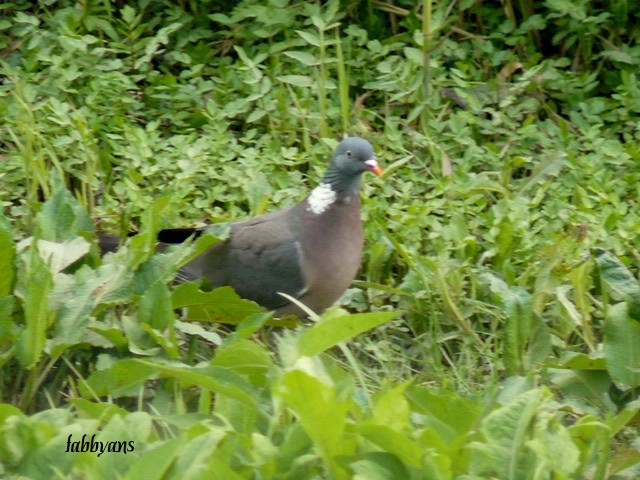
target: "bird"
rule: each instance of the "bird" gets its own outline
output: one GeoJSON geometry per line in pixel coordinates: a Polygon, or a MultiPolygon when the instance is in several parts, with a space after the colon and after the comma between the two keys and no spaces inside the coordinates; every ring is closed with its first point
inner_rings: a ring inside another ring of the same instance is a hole
{"type": "MultiPolygon", "coordinates": [[[[364,236],[360,214],[361,202],[360,194],[362,174],[368,171],[380,177],[384,174],[374,156],[373,146],[366,140],[358,137],[348,137],[340,142],[332,156],[327,170],[321,181],[300,203],[285,209],[230,223],[229,236],[180,268],[177,277],[179,282],[201,280],[211,287],[231,286],[238,295],[275,312],[276,317],[291,315],[306,316],[305,311],[280,293],[288,294],[319,315],[330,306],[345,292],[357,275],[363,254],[364,236]]],[[[203,234],[207,227],[163,229],[157,235],[159,250],[203,234]]],[[[114,250],[114,236],[106,235],[100,239],[102,251],[114,250]]]]}

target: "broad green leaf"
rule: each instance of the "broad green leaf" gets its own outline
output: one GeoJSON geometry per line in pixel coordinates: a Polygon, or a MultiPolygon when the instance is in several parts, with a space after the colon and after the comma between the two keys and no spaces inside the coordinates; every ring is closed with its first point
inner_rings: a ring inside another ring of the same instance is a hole
{"type": "Polygon", "coordinates": [[[108,422],[113,416],[117,415],[126,416],[127,410],[113,403],[89,401],[83,398],[69,398],[67,401],[78,409],[85,416],[92,419],[99,420],[102,422],[108,422]]]}
{"type": "Polygon", "coordinates": [[[364,454],[364,458],[355,462],[350,465],[355,473],[353,480],[387,480],[408,479],[412,478],[406,465],[395,455],[385,452],[371,452],[364,454]]]}
{"type": "Polygon", "coordinates": [[[151,364],[144,363],[136,359],[131,358],[119,361],[104,369],[95,371],[84,381],[79,384],[81,394],[84,398],[91,399],[108,395],[117,398],[123,396],[138,394],[140,385],[147,381],[157,379],[159,375],[158,370],[151,364]]]}
{"type": "Polygon", "coordinates": [[[174,200],[173,196],[167,195],[156,199],[150,207],[144,213],[142,220],[142,227],[140,233],[132,237],[127,241],[130,248],[130,254],[132,258],[129,266],[135,270],[142,263],[152,257],[156,250],[158,232],[164,227],[165,211],[171,205],[174,200]]]}
{"type": "Polygon", "coordinates": [[[186,283],[177,287],[172,294],[172,309],[186,308],[183,318],[188,321],[201,321],[237,324],[250,315],[260,313],[261,309],[253,302],[243,299],[236,294],[231,287],[222,287],[209,292],[200,291],[195,283],[186,283]]]}
{"type": "Polygon", "coordinates": [[[102,265],[95,270],[91,269],[86,265],[77,270],[74,275],[59,274],[55,279],[55,283],[49,298],[51,308],[57,311],[56,326],[48,345],[49,352],[54,358],[65,350],[81,341],[85,334],[85,329],[89,324],[90,316],[98,306],[116,303],[121,303],[130,299],[131,295],[130,286],[132,278],[131,272],[123,266],[111,263],[102,265]]]}
{"type": "Polygon", "coordinates": [[[1,426],[2,434],[0,438],[0,458],[3,468],[9,467],[17,475],[9,475],[10,479],[14,477],[35,479],[55,477],[54,468],[61,474],[70,471],[76,459],[76,455],[65,452],[66,444],[69,434],[73,434],[74,438],[80,440],[82,436],[82,430],[90,435],[97,425],[96,421],[85,421],[72,418],[71,413],[62,409],[50,409],[29,416],[12,417],[1,426]]]}
{"type": "Polygon", "coordinates": [[[469,445],[472,452],[472,473],[497,472],[497,477],[513,479],[527,478],[528,473],[536,466],[549,475],[557,473],[567,476],[575,471],[579,463],[579,450],[572,441],[568,431],[547,408],[551,395],[545,390],[539,389],[524,392],[505,405],[493,411],[482,420],[480,428],[485,442],[474,442],[469,445]]]}
{"type": "Polygon", "coordinates": [[[556,385],[565,397],[573,402],[578,402],[583,405],[585,409],[590,408],[590,403],[595,402],[602,402],[607,399],[607,395],[612,386],[611,378],[608,372],[595,370],[577,370],[549,369],[549,373],[551,382],[556,385]]]}
{"type": "Polygon", "coordinates": [[[38,233],[37,237],[42,240],[46,240],[54,242],[60,242],[72,240],[80,235],[87,235],[93,233],[93,223],[87,213],[73,196],[66,189],[61,189],[46,203],[37,217],[38,227],[38,233]]]}
{"type": "Polygon", "coordinates": [[[524,195],[531,190],[537,187],[541,184],[545,182],[551,177],[557,177],[564,166],[567,162],[565,153],[554,150],[553,154],[548,155],[541,161],[536,163],[531,175],[522,185],[519,189],[517,195],[524,195]]]}
{"type": "Polygon", "coordinates": [[[640,411],[640,402],[636,400],[629,404],[621,411],[617,414],[606,419],[606,424],[610,429],[610,435],[617,434],[632,422],[636,419],[638,414],[640,411]]]}
{"type": "Polygon", "coordinates": [[[403,52],[408,61],[416,65],[422,66],[424,63],[424,56],[423,52],[419,49],[411,47],[404,47],[403,52]]]}
{"type": "Polygon", "coordinates": [[[185,445],[178,456],[172,469],[175,473],[170,477],[188,480],[195,480],[207,478],[217,478],[233,480],[237,478],[230,466],[233,462],[233,450],[223,447],[223,442],[227,439],[232,442],[233,433],[228,426],[216,426],[208,424],[200,426],[188,432],[189,443],[185,445]]]}
{"type": "Polygon", "coordinates": [[[194,322],[184,322],[176,320],[175,323],[175,328],[179,331],[185,334],[198,336],[216,346],[219,346],[222,342],[222,338],[220,334],[215,331],[211,331],[194,322]]]}
{"type": "Polygon", "coordinates": [[[181,364],[157,363],[144,360],[139,361],[153,367],[165,377],[170,377],[180,381],[184,388],[191,386],[195,386],[207,389],[213,392],[223,394],[245,403],[247,407],[255,408],[255,397],[257,393],[240,375],[228,369],[214,366],[201,366],[193,367],[181,364]]]}
{"type": "Polygon", "coordinates": [[[582,316],[581,316],[573,302],[569,299],[567,294],[571,289],[570,285],[565,284],[560,286],[556,288],[556,294],[559,301],[564,308],[572,322],[576,327],[580,327],[583,322],[582,316]]]}
{"type": "Polygon", "coordinates": [[[548,396],[537,390],[531,390],[522,394],[508,404],[493,411],[482,421],[480,429],[484,437],[484,443],[474,442],[469,446],[472,450],[472,469],[473,473],[497,472],[497,477],[513,479],[522,478],[535,464],[535,459],[527,449],[525,444],[528,439],[529,432],[533,432],[535,417],[538,408],[542,407],[543,400],[548,396]]]}
{"type": "Polygon", "coordinates": [[[372,399],[372,421],[376,424],[383,425],[399,432],[408,431],[411,411],[410,410],[408,401],[405,396],[405,392],[410,383],[406,382],[396,386],[386,388],[374,395],[372,399]]]}
{"type": "Polygon", "coordinates": [[[351,407],[353,400],[347,395],[340,395],[333,381],[315,359],[308,357],[303,357],[297,361],[295,367],[284,373],[277,388],[278,395],[297,417],[336,479],[348,478],[346,472],[337,460],[339,456],[353,454],[355,447],[352,439],[345,435],[345,431],[347,424],[347,413],[351,407]]]}
{"type": "Polygon", "coordinates": [[[601,56],[607,58],[616,62],[624,63],[630,65],[637,65],[638,61],[633,56],[626,52],[621,51],[618,49],[614,50],[613,48],[609,50],[605,50],[600,53],[601,56]]]}
{"type": "Polygon", "coordinates": [[[175,315],[173,312],[171,301],[171,295],[169,289],[165,283],[161,281],[157,281],[150,285],[140,299],[139,304],[140,308],[139,315],[140,322],[148,324],[151,328],[162,331],[173,325],[175,315]]]}
{"type": "Polygon", "coordinates": [[[417,386],[410,386],[406,392],[406,396],[409,401],[413,411],[424,415],[423,422],[436,431],[446,444],[452,444],[462,437],[466,437],[475,426],[479,419],[482,412],[480,406],[470,398],[466,398],[455,393],[417,386]]]}
{"type": "Polygon", "coordinates": [[[10,295],[0,298],[0,369],[15,356],[15,350],[16,340],[21,331],[19,326],[15,322],[12,314],[16,303],[16,297],[10,295]]]}
{"type": "Polygon", "coordinates": [[[124,315],[120,317],[120,322],[122,330],[125,335],[128,342],[128,349],[133,355],[150,356],[155,356],[159,354],[162,348],[154,337],[149,331],[149,326],[140,322],[138,318],[130,315],[124,315]]]}
{"type": "Polygon", "coordinates": [[[296,60],[309,67],[319,64],[319,60],[312,54],[308,52],[298,51],[285,51],[284,54],[296,60]]]}
{"type": "Polygon", "coordinates": [[[406,433],[400,433],[384,425],[378,424],[373,421],[369,422],[363,422],[358,425],[357,429],[364,437],[383,451],[392,454],[401,460],[404,465],[415,468],[420,468],[422,464],[422,460],[425,452],[425,448],[414,440],[406,433]]]}
{"type": "Polygon", "coordinates": [[[265,325],[286,328],[293,328],[300,324],[300,318],[293,316],[291,316],[274,319],[271,312],[262,312],[248,316],[235,327],[235,331],[230,334],[225,338],[224,345],[226,347],[237,341],[249,338],[265,325]]]}
{"type": "Polygon", "coordinates": [[[602,280],[615,292],[620,295],[623,299],[629,303],[629,316],[633,319],[640,322],[640,283],[623,263],[611,253],[601,249],[596,250],[596,261],[599,267],[602,280]]]}
{"type": "Polygon", "coordinates": [[[491,290],[497,297],[502,305],[506,320],[504,332],[504,358],[507,374],[512,375],[522,374],[536,362],[541,362],[547,356],[550,346],[548,330],[542,321],[533,312],[532,298],[531,294],[521,287],[511,287],[503,280],[492,274],[486,274],[482,276],[487,280],[491,290]]]}
{"type": "Polygon", "coordinates": [[[640,341],[640,323],[631,319],[628,313],[629,305],[623,302],[610,307],[604,326],[604,354],[607,361],[607,368],[613,379],[621,388],[631,387],[636,388],[640,386],[640,341]]]}
{"type": "Polygon", "coordinates": [[[135,274],[133,285],[133,292],[137,295],[143,296],[149,288],[156,288],[155,283],[169,283],[176,275],[177,269],[176,262],[176,258],[169,254],[155,254],[147,260],[141,263],[135,274]]]}
{"type": "Polygon", "coordinates": [[[313,356],[337,345],[341,342],[351,339],[362,333],[386,322],[402,314],[403,313],[402,312],[379,312],[352,314],[337,316],[330,316],[330,312],[325,313],[318,322],[310,328],[305,330],[298,337],[297,344],[299,356],[313,356]]]}
{"type": "Polygon", "coordinates": [[[307,76],[299,75],[285,75],[276,77],[280,81],[292,85],[300,87],[311,87],[314,85],[314,81],[311,77],[307,76]]]}
{"type": "Polygon", "coordinates": [[[306,42],[311,45],[318,47],[322,45],[322,43],[319,38],[318,36],[313,33],[308,32],[299,30],[296,30],[296,33],[306,42]]]}
{"type": "Polygon", "coordinates": [[[132,467],[128,470],[125,479],[132,480],[137,480],[141,478],[152,480],[162,480],[166,478],[172,464],[178,456],[182,454],[187,441],[185,435],[165,441],[138,448],[143,449],[143,453],[139,455],[132,467]]]}
{"type": "MultiPolygon", "coordinates": [[[[2,210],[0,210],[0,272],[3,272],[0,276],[0,298],[10,295],[12,291],[16,273],[16,267],[15,263],[16,255],[16,251],[11,232],[11,228],[9,223],[6,218],[2,215],[2,210]]],[[[1,319],[3,314],[0,314],[1,319]]]]}
{"type": "Polygon", "coordinates": [[[253,68],[256,66],[256,63],[249,58],[242,47],[235,45],[233,47],[241,61],[248,67],[253,68]]]}
{"type": "Polygon", "coordinates": [[[543,464],[547,466],[547,469],[559,478],[570,478],[579,466],[580,462],[580,450],[573,442],[569,430],[556,419],[551,417],[550,413],[547,412],[540,418],[532,439],[527,442],[527,447],[534,451],[536,454],[538,465],[543,464]]]}
{"type": "Polygon", "coordinates": [[[216,393],[215,398],[215,410],[216,414],[224,418],[226,422],[233,426],[233,430],[246,434],[250,434],[255,429],[259,411],[256,405],[252,406],[232,396],[220,393],[216,393]]]}
{"type": "Polygon", "coordinates": [[[128,341],[122,329],[117,326],[109,326],[102,322],[90,322],[87,329],[95,333],[106,340],[105,342],[114,347],[121,349],[127,349],[128,341]]]}
{"type": "Polygon", "coordinates": [[[19,284],[24,284],[24,293],[21,299],[25,318],[25,327],[19,336],[16,348],[17,357],[22,365],[30,369],[41,359],[46,340],[46,334],[56,313],[50,310],[48,297],[53,285],[52,275],[40,255],[37,247],[34,243],[25,254],[26,269],[19,284]]]}
{"type": "Polygon", "coordinates": [[[106,395],[117,397],[138,393],[138,387],[143,383],[149,380],[154,380],[160,377],[173,378],[181,382],[184,389],[194,386],[207,389],[213,392],[225,394],[243,402],[250,406],[255,405],[255,392],[244,379],[229,369],[207,366],[193,367],[177,363],[170,363],[133,359],[124,359],[104,369],[95,372],[84,382],[80,384],[83,397],[88,398],[94,395],[100,397],[106,395]]]}
{"type": "Polygon", "coordinates": [[[125,416],[115,415],[95,433],[95,442],[101,442],[106,446],[110,442],[126,442],[125,445],[119,444],[120,452],[106,452],[98,457],[93,455],[95,474],[102,478],[110,478],[114,473],[116,477],[123,478],[125,474],[136,463],[138,456],[135,452],[143,449],[148,443],[153,433],[153,417],[147,412],[138,411],[130,413],[125,416]],[[114,462],[113,456],[117,454],[118,462],[114,462]],[[124,453],[124,445],[128,450],[124,453]]]}
{"type": "Polygon", "coordinates": [[[576,352],[567,352],[558,362],[558,367],[576,370],[606,370],[606,360],[602,352],[599,351],[587,354],[576,352]]]}
{"type": "Polygon", "coordinates": [[[505,335],[505,363],[507,375],[522,374],[526,366],[525,362],[526,346],[531,337],[533,319],[532,300],[531,295],[524,289],[517,287],[511,287],[508,292],[502,299],[506,316],[505,335]]]}
{"type": "Polygon", "coordinates": [[[166,355],[166,357],[172,360],[177,360],[180,356],[180,349],[178,344],[178,340],[175,334],[175,330],[171,328],[163,330],[156,330],[147,323],[142,323],[141,321],[140,325],[143,330],[147,333],[152,341],[163,349],[166,355]]]}
{"type": "Polygon", "coordinates": [[[256,343],[245,339],[229,345],[225,343],[222,347],[217,349],[215,356],[211,362],[212,366],[220,367],[232,370],[238,374],[244,376],[250,380],[251,384],[257,387],[267,387],[269,380],[269,373],[274,366],[270,353],[262,347],[256,343]]]}
{"type": "Polygon", "coordinates": [[[18,415],[19,417],[24,415],[21,410],[17,407],[13,405],[5,403],[0,403],[0,427],[4,424],[8,418],[18,415]]]}

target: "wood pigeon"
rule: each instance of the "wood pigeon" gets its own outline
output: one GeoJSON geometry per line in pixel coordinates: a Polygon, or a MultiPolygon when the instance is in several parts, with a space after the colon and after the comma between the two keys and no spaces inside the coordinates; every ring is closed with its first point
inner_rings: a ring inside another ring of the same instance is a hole
{"type": "MultiPolygon", "coordinates": [[[[341,296],[354,279],[360,266],[364,241],[360,211],[360,187],[362,174],[368,170],[381,177],[382,171],[374,158],[372,145],[367,141],[357,137],[349,137],[341,142],[334,153],[327,171],[319,185],[300,203],[290,208],[231,223],[229,237],[198,256],[179,270],[178,279],[184,281],[202,279],[213,287],[230,285],[241,297],[252,300],[268,309],[275,310],[277,316],[292,314],[305,315],[302,311],[279,293],[285,293],[295,298],[317,313],[321,313],[341,296]]],[[[161,230],[158,235],[160,247],[183,242],[192,235],[199,236],[205,228],[194,229],[184,228],[161,230]]],[[[100,239],[103,252],[115,249],[112,235],[100,239]]]]}

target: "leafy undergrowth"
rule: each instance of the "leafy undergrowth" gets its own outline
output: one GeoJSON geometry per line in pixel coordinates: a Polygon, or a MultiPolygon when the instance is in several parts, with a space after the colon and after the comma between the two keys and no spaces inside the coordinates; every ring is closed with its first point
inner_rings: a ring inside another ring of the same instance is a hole
{"type": "Polygon", "coordinates": [[[493,7],[480,2],[325,2],[141,2],[116,9],[115,2],[24,2],[0,5],[0,113],[0,451],[0,476],[14,478],[150,478],[567,479],[636,478],[640,473],[638,426],[640,367],[639,197],[640,125],[638,14],[628,2],[522,2],[493,7]],[[314,321],[278,320],[226,288],[203,293],[196,284],[171,285],[177,268],[227,234],[219,227],[192,243],[158,254],[154,250],[155,233],[165,227],[228,221],[291,205],[303,197],[325,168],[326,157],[343,133],[371,138],[386,172],[384,181],[365,177],[363,215],[368,240],[361,276],[336,307],[314,321]],[[99,258],[95,231],[140,232],[115,253],[99,258]]]}

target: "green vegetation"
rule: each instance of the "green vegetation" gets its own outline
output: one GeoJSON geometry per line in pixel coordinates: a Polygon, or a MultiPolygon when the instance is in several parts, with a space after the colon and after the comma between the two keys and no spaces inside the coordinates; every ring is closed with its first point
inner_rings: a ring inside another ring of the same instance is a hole
{"type": "Polygon", "coordinates": [[[640,380],[640,213],[640,11],[632,1],[548,0],[544,2],[320,1],[125,1],[15,0],[0,4],[0,474],[3,478],[290,479],[628,479],[640,476],[639,402],[640,380]],[[204,294],[191,285],[171,286],[175,269],[217,238],[212,235],[163,254],[154,254],[154,234],[163,227],[232,220],[291,205],[305,194],[323,171],[327,155],[344,133],[370,138],[387,173],[383,180],[365,177],[366,256],[361,276],[339,307],[329,310],[315,323],[280,322],[226,288],[204,294]],[[116,253],[99,259],[95,231],[141,232],[116,253]],[[80,442],[133,442],[133,452],[67,452],[69,441],[80,442]]]}

